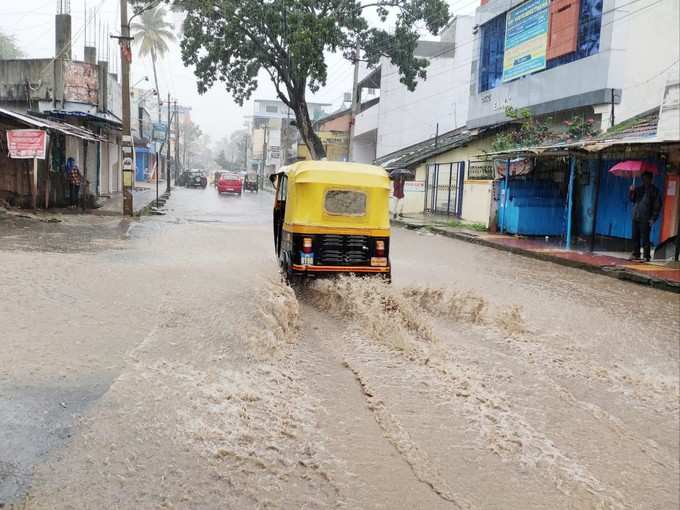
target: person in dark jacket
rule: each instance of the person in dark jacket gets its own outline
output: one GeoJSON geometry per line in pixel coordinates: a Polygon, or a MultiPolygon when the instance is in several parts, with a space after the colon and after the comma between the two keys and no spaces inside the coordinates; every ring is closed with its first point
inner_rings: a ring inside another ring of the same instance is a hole
{"type": "Polygon", "coordinates": [[[82,181],[82,175],[78,166],[75,162],[71,167],[68,175],[70,187],[70,191],[71,207],[78,207],[80,200],[80,192],[82,181]]]}
{"type": "Polygon", "coordinates": [[[404,200],[405,194],[404,192],[405,176],[400,173],[395,175],[393,179],[393,202],[394,200],[393,218],[396,219],[403,216],[404,200]]]}
{"type": "Polygon", "coordinates": [[[635,187],[631,186],[629,190],[629,199],[634,203],[633,210],[632,235],[633,247],[632,260],[639,260],[641,244],[644,252],[644,260],[648,262],[651,258],[650,232],[652,227],[657,220],[661,210],[661,199],[659,190],[652,183],[653,175],[649,172],[645,172],[642,177],[643,182],[642,186],[635,187]]]}

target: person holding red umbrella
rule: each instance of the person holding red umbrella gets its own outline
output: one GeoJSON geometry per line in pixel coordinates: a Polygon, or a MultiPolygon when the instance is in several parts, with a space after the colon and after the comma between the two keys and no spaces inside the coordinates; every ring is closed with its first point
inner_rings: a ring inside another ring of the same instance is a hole
{"type": "Polygon", "coordinates": [[[643,185],[636,187],[634,184],[629,187],[629,200],[634,203],[633,210],[632,234],[633,248],[633,252],[631,256],[631,260],[640,260],[640,249],[642,245],[645,262],[649,262],[651,258],[651,251],[650,234],[652,227],[657,220],[661,210],[661,199],[659,190],[653,185],[653,174],[649,171],[645,171],[642,175],[643,185]]]}

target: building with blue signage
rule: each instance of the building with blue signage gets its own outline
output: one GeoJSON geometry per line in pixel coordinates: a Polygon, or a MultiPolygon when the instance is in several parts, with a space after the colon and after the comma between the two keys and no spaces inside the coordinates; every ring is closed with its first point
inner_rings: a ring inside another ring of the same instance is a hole
{"type": "Polygon", "coordinates": [[[577,111],[595,117],[602,129],[607,129],[613,125],[658,106],[666,83],[670,76],[678,77],[680,1],[669,0],[487,0],[476,10],[476,33],[471,42],[474,46],[467,127],[483,127],[507,120],[504,113],[506,107],[529,108],[536,115],[556,114],[566,111],[577,111]]]}
{"type": "MultiPolygon", "coordinates": [[[[478,130],[510,121],[508,106],[528,113],[552,132],[551,139],[544,140],[545,149],[527,149],[533,142],[491,156],[497,169],[491,213],[500,231],[510,234],[556,238],[569,247],[586,245],[619,251],[628,250],[632,234],[631,217],[632,206],[627,195],[633,180],[612,175],[608,170],[622,160],[646,160],[659,169],[654,182],[664,196],[673,191],[678,174],[678,135],[660,137],[656,135],[660,114],[668,115],[668,104],[675,104],[680,76],[680,2],[675,0],[487,0],[477,9],[467,126],[478,130]],[[581,150],[579,144],[603,136],[616,138],[616,144],[607,150],[581,150]],[[583,126],[582,133],[573,133],[574,126],[583,126]],[[511,169],[507,178],[504,172],[506,166],[511,169]]],[[[655,245],[677,232],[677,204],[666,208],[651,232],[655,245]]]]}

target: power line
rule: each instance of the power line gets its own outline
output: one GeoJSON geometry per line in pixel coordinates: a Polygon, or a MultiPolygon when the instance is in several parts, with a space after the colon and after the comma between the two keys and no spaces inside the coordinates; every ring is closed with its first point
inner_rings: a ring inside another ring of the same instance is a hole
{"type": "Polygon", "coordinates": [[[636,83],[632,85],[625,87],[627,89],[635,88],[642,85],[646,84],[662,75],[680,62],[680,58],[677,59],[668,66],[644,81],[636,83]]]}

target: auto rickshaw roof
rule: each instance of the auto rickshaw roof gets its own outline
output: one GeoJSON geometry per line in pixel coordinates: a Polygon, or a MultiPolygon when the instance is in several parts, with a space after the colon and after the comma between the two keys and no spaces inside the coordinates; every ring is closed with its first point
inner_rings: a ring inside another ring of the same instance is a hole
{"type": "Polygon", "coordinates": [[[341,162],[321,160],[301,161],[282,168],[275,175],[287,174],[290,183],[299,184],[308,183],[358,186],[389,189],[390,181],[387,172],[381,167],[366,164],[341,162]]]}

